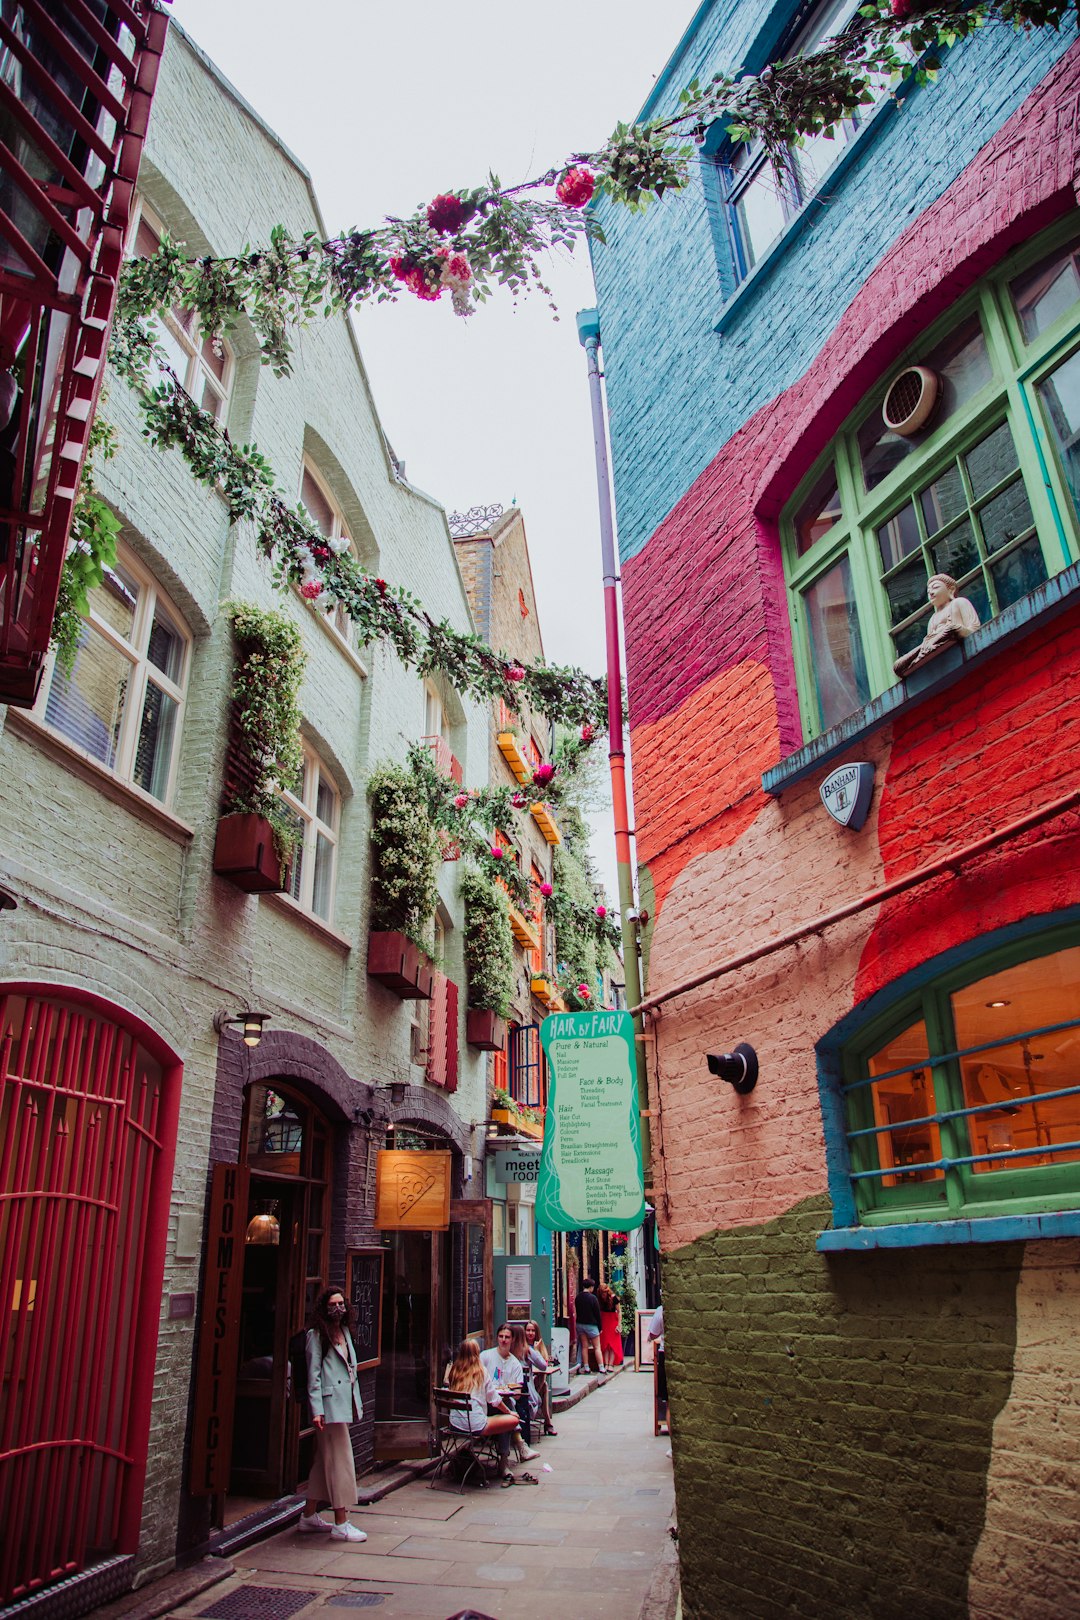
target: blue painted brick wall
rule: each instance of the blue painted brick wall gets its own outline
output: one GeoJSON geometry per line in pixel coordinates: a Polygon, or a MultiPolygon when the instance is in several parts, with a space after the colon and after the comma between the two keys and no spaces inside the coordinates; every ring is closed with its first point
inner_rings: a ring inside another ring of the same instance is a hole
{"type": "MultiPolygon", "coordinates": [[[[815,219],[758,279],[754,290],[716,331],[726,300],[700,172],[684,192],[665,198],[641,217],[601,202],[598,211],[607,241],[593,248],[611,426],[620,547],[624,562],[636,554],[689,486],[743,421],[802,375],[869,272],[904,229],[941,194],[1075,39],[1074,23],[1056,34],[1046,29],[1026,36],[997,23],[947,54],[937,85],[914,91],[899,109],[878,119],[863,138],[860,154],[831,188],[815,219]]],[[[719,0],[703,7],[646,106],[649,117],[674,112],[680,88],[694,77],[762,62],[792,13],[790,0],[778,8],[753,0],[719,0]]]]}

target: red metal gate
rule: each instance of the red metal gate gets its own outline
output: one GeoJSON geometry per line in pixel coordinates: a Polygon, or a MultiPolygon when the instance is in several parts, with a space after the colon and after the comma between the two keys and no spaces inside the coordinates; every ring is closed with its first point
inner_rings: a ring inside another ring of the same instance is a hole
{"type": "Polygon", "coordinates": [[[4,1311],[0,1400],[0,1603],[8,1602],[103,1557],[136,1550],[142,1501],[179,1089],[179,1066],[149,1030],[78,991],[44,996],[37,987],[5,986],[0,999],[0,1310],[4,1311]]]}

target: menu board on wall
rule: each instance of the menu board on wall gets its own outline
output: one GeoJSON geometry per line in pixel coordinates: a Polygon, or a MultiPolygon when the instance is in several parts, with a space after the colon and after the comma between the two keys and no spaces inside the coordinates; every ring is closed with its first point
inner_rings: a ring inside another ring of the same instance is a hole
{"type": "Polygon", "coordinates": [[[359,1368],[377,1366],[380,1359],[382,1285],[384,1249],[367,1249],[351,1249],[346,1251],[346,1293],[351,1309],[351,1330],[359,1368]]]}
{"type": "Polygon", "coordinates": [[[629,1012],[599,1012],[549,1015],[541,1025],[541,1039],[549,1067],[548,1103],[536,1201],[536,1220],[553,1231],[592,1229],[627,1231],[643,1224],[645,1209],[633,1024],[629,1012]]]}
{"type": "Polygon", "coordinates": [[[486,1232],[483,1224],[471,1222],[466,1226],[465,1260],[465,1336],[483,1336],[485,1331],[485,1280],[486,1232]]]}

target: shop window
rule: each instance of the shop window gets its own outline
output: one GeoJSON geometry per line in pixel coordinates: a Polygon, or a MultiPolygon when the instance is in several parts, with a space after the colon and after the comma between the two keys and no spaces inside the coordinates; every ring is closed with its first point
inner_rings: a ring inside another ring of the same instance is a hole
{"type": "MultiPolygon", "coordinates": [[[[155,337],[182,386],[199,407],[223,424],[226,420],[228,401],[235,369],[233,350],[225,338],[204,336],[195,311],[176,306],[154,321],[155,337]]],[[[130,240],[132,257],[151,257],[160,247],[165,228],[143,200],[139,200],[130,240]]]]}
{"type": "Polygon", "coordinates": [[[845,1115],[844,1149],[858,1218],[868,1224],[1076,1208],[1080,1201],[1080,945],[1076,929],[1046,936],[1041,953],[1019,948],[1005,950],[929,985],[845,1051],[842,1091],[845,1115]]]}
{"type": "Polygon", "coordinates": [[[518,1104],[542,1111],[545,1106],[545,1080],[544,1059],[540,1041],[539,1026],[534,1024],[515,1027],[510,1034],[508,1074],[508,1090],[513,1100],[518,1104]]]}
{"type": "MultiPolygon", "coordinates": [[[[869,79],[866,105],[828,130],[805,137],[801,144],[790,146],[783,175],[778,175],[762,143],[723,142],[715,160],[723,211],[727,221],[736,279],[744,279],[816,193],[839,154],[855,139],[890,86],[887,75],[878,74],[869,79]]],[[[826,41],[842,34],[858,12],[858,0],[824,0],[771,59],[776,62],[814,53],[826,41]]]]}
{"type": "Polygon", "coordinates": [[[1008,265],[969,294],[963,305],[923,338],[887,374],[808,477],[782,519],[782,537],[805,733],[809,737],[838,724],[895,683],[893,661],[921,643],[930,616],[927,583],[932,574],[949,574],[986,624],[1080,556],[1077,526],[1080,491],[1080,255],[1071,243],[1038,253],[1026,269],[1008,265]],[[881,406],[889,386],[906,366],[919,366],[933,374],[937,403],[922,429],[902,436],[886,427],[881,406]]]}
{"type": "Polygon", "coordinates": [[[192,640],[185,625],[155,582],[127,548],[121,545],[116,566],[105,570],[103,581],[89,592],[89,612],[83,624],[71,673],[55,661],[35,708],[47,726],[105,768],[165,804],[171,797],[181,731],[192,640]]]}
{"type": "Polygon", "coordinates": [[[292,863],[290,897],[301,907],[327,922],[333,920],[341,798],[333,779],[314,750],[305,744],[301,782],[296,792],[282,792],[282,797],[291,814],[297,833],[297,844],[292,863]]]}

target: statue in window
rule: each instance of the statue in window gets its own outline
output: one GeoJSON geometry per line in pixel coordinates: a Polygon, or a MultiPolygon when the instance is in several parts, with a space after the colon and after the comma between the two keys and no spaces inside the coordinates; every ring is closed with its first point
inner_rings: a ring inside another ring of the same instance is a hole
{"type": "Polygon", "coordinates": [[[969,600],[957,595],[957,581],[945,574],[935,574],[928,579],[927,596],[934,610],[928,621],[924,638],[918,647],[900,656],[894,663],[894,672],[902,680],[928,660],[968,636],[980,623],[977,611],[969,600]]]}

